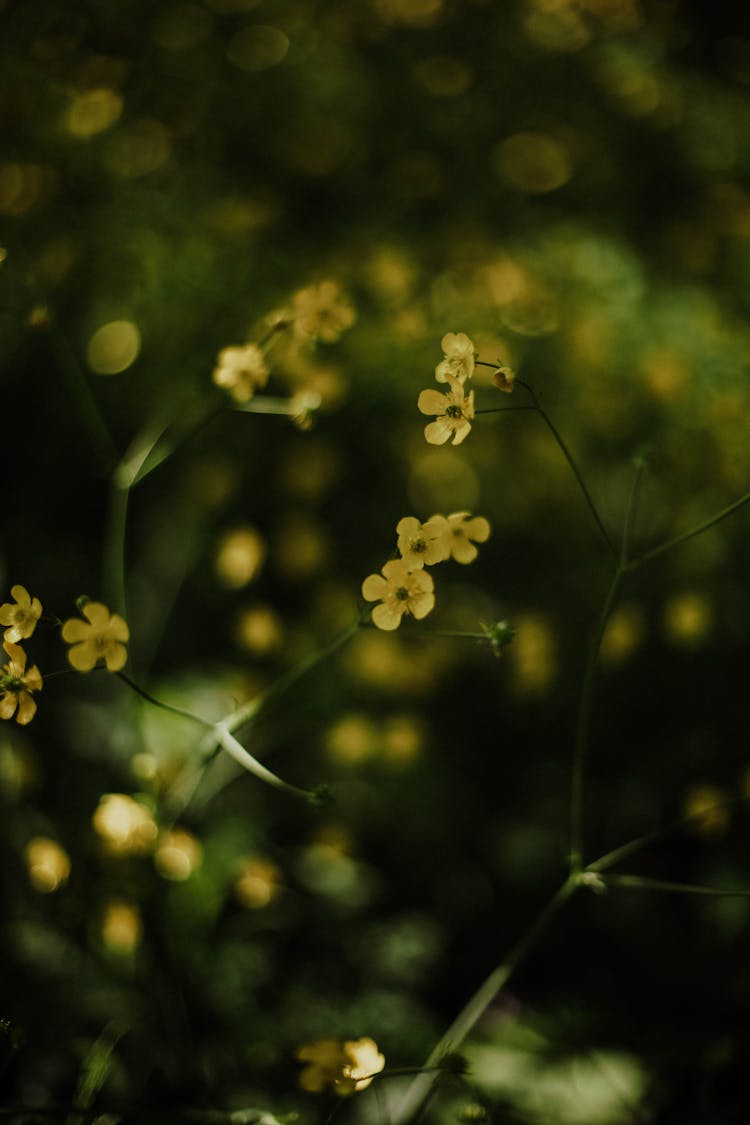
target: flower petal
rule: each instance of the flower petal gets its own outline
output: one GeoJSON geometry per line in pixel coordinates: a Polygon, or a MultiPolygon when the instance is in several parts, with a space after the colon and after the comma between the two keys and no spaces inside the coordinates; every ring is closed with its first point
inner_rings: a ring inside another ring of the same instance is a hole
{"type": "Polygon", "coordinates": [[[382,599],[388,591],[388,582],[380,575],[372,574],[363,581],[361,589],[362,595],[366,601],[374,601],[382,599]]]}
{"type": "Polygon", "coordinates": [[[375,607],[372,612],[372,620],[375,625],[382,630],[391,631],[396,629],[399,625],[404,612],[406,611],[406,602],[396,602],[395,606],[383,603],[375,607]]]}
{"type": "Polygon", "coordinates": [[[419,394],[417,405],[421,413],[428,415],[443,415],[447,407],[450,403],[447,396],[436,390],[432,389],[426,389],[419,394]]]}
{"type": "Polygon", "coordinates": [[[83,616],[93,625],[98,628],[102,628],[106,626],[110,618],[110,612],[107,606],[102,603],[92,601],[87,603],[81,611],[83,616]]]}
{"type": "Polygon", "coordinates": [[[107,631],[108,636],[116,641],[123,642],[127,642],[130,637],[129,627],[123,618],[117,614],[112,614],[107,631]]]}
{"type": "Polygon", "coordinates": [[[127,650],[123,644],[115,643],[108,648],[104,654],[105,663],[108,671],[113,673],[122,669],[127,661],[127,650]]]}
{"type": "Polygon", "coordinates": [[[467,539],[462,536],[454,539],[452,553],[454,560],[462,564],[467,564],[473,562],[476,558],[478,554],[477,548],[467,539]]]}
{"type": "Polygon", "coordinates": [[[21,725],[25,725],[29,723],[36,713],[37,707],[36,703],[28,692],[22,691],[19,695],[18,711],[16,717],[16,722],[21,725]]]}
{"type": "Polygon", "coordinates": [[[453,431],[452,427],[437,419],[436,421],[427,425],[424,431],[426,441],[430,444],[439,445],[445,444],[450,438],[453,431]]]}
{"type": "Polygon", "coordinates": [[[490,524],[484,517],[478,516],[468,521],[464,526],[464,532],[469,539],[482,543],[488,539],[490,534],[490,524]]]}
{"type": "Polygon", "coordinates": [[[5,693],[0,698],[0,719],[5,720],[10,719],[13,715],[16,709],[17,703],[17,695],[14,693],[5,693]]]}
{"type": "Polygon", "coordinates": [[[68,643],[75,643],[84,641],[90,637],[92,630],[92,626],[77,618],[70,618],[63,624],[61,634],[64,641],[68,643]]]}
{"type": "Polygon", "coordinates": [[[410,611],[416,620],[420,620],[426,616],[434,608],[435,602],[434,592],[419,593],[416,597],[412,597],[409,602],[410,611]]]}
{"type": "Polygon", "coordinates": [[[18,584],[11,587],[11,595],[20,606],[27,609],[31,604],[31,598],[28,592],[24,586],[18,584]]]}
{"type": "Polygon", "coordinates": [[[89,642],[84,642],[74,645],[68,652],[68,659],[73,668],[81,672],[87,672],[92,670],[95,666],[97,662],[98,656],[97,650],[93,644],[89,642]]]}

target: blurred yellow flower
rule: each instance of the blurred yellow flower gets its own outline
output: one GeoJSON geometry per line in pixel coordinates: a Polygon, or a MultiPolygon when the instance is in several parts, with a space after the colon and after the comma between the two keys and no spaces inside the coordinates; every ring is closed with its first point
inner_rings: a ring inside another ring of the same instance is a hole
{"type": "Polygon", "coordinates": [[[327,280],[294,293],[292,300],[292,313],[294,332],[297,337],[310,342],[320,339],[325,342],[334,342],[353,324],[356,318],[355,311],[337,283],[331,280],[327,280]]]}
{"type": "Polygon", "coordinates": [[[256,390],[266,385],[269,373],[263,354],[257,345],[251,343],[243,346],[235,346],[224,348],[218,353],[216,366],[212,375],[213,382],[227,391],[236,402],[241,403],[249,402],[256,390]]]}
{"type": "Polygon", "coordinates": [[[465,396],[463,384],[451,374],[447,373],[445,378],[451,389],[445,394],[433,389],[426,389],[421,392],[418,399],[418,409],[425,415],[436,415],[435,421],[427,425],[424,432],[427,442],[434,445],[442,445],[452,438],[452,445],[460,444],[469,433],[474,416],[473,391],[465,396]]]}
{"type": "Polygon", "coordinates": [[[7,720],[11,719],[15,712],[17,724],[25,725],[30,722],[37,710],[36,704],[32,697],[32,693],[42,690],[43,682],[37,666],[33,666],[26,672],[26,654],[20,645],[5,641],[2,646],[10,659],[0,672],[0,719],[7,720]]]}
{"type": "Polygon", "coordinates": [[[365,600],[382,602],[372,610],[372,621],[379,629],[392,630],[397,628],[404,614],[409,613],[417,619],[423,619],[434,607],[433,579],[425,570],[411,571],[406,559],[388,561],[382,568],[382,575],[371,574],[362,583],[362,594],[365,600]]]}
{"type": "Polygon", "coordinates": [[[32,599],[25,587],[21,585],[14,585],[11,589],[11,595],[15,600],[16,604],[6,603],[0,606],[0,624],[7,626],[4,633],[4,640],[15,643],[32,636],[42,612],[42,606],[38,598],[32,599]]]}
{"type": "Polygon", "coordinates": [[[124,619],[117,614],[112,614],[104,604],[96,602],[88,602],[81,611],[86,621],[71,617],[62,625],[62,639],[73,646],[68,650],[68,659],[73,668],[81,672],[91,671],[100,659],[104,659],[108,672],[120,671],[127,661],[127,651],[125,644],[129,639],[129,629],[124,619]]]}
{"type": "Polygon", "coordinates": [[[408,562],[410,569],[414,570],[443,561],[448,557],[450,550],[446,535],[447,528],[445,517],[436,514],[423,524],[414,517],[405,517],[400,520],[396,529],[398,537],[397,544],[403,559],[408,562]]]}
{"type": "Polygon", "coordinates": [[[26,846],[24,854],[29,878],[33,888],[43,894],[51,893],[63,886],[69,877],[71,866],[68,854],[58,843],[48,837],[38,836],[31,839],[26,846]]]}
{"type": "Polygon", "coordinates": [[[447,382],[449,375],[463,383],[473,375],[475,364],[475,350],[473,341],[464,333],[448,333],[442,338],[441,345],[444,355],[444,360],[436,367],[435,377],[438,382],[447,382]]]}
{"type": "Polygon", "coordinates": [[[306,1091],[320,1093],[329,1083],[339,1096],[348,1096],[369,1086],[374,1076],[383,1070],[386,1060],[372,1039],[362,1038],[355,1041],[340,1042],[332,1039],[322,1039],[299,1047],[295,1055],[299,1061],[307,1063],[299,1075],[299,1085],[306,1091]]]}
{"type": "Polygon", "coordinates": [[[490,534],[490,523],[482,516],[472,517],[469,512],[462,511],[450,514],[446,519],[443,534],[443,539],[446,551],[445,558],[451,556],[456,561],[463,564],[471,563],[478,555],[477,549],[472,541],[481,543],[486,541],[490,534]]]}
{"type": "Polygon", "coordinates": [[[154,847],[158,834],[158,829],[151,813],[145,806],[128,795],[119,793],[111,793],[102,796],[92,818],[93,827],[108,852],[114,855],[135,855],[147,853],[154,847]]]}

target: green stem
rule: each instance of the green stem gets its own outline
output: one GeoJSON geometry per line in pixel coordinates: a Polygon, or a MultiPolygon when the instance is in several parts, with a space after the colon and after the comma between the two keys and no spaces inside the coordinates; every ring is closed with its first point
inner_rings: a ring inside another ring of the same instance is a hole
{"type": "Polygon", "coordinates": [[[655,547],[629,562],[628,569],[632,570],[657,557],[711,528],[741,508],[750,501],[750,492],[747,492],[737,500],[710,518],[691,530],[673,538],[655,547]]]}
{"type": "Polygon", "coordinates": [[[101,414],[87,379],[78,362],[66,338],[58,331],[53,328],[49,334],[54,344],[59,365],[70,391],[103,470],[108,476],[118,457],[118,452],[113,438],[101,414]]]}
{"type": "Polygon", "coordinates": [[[626,569],[630,556],[630,542],[635,519],[637,496],[641,480],[646,464],[642,458],[636,461],[636,468],[631,487],[623,530],[620,557],[620,569],[626,569]]]}
{"type": "Polygon", "coordinates": [[[531,396],[534,407],[538,412],[546,424],[564,456],[577,481],[591,513],[601,533],[613,555],[617,556],[617,551],[605,527],[579,469],[570,451],[550,417],[544,409],[531,385],[521,380],[516,380],[517,385],[524,387],[531,396]]]}
{"type": "MultiPolygon", "coordinates": [[[[529,928],[504,959],[493,970],[477,990],[444,1034],[426,1061],[424,1070],[440,1069],[440,1060],[447,1052],[457,1050],[491,1003],[506,984],[519,965],[524,960],[550,923],[580,884],[580,876],[571,874],[548,902],[529,928]]],[[[432,1092],[437,1075],[421,1073],[413,1082],[395,1116],[398,1125],[405,1125],[415,1119],[432,1092]]]]}
{"type": "Polygon", "coordinates": [[[603,877],[604,883],[608,886],[614,886],[638,889],[716,897],[750,897],[750,890],[744,889],[724,889],[698,885],[678,883],[624,874],[613,874],[603,877]]]}
{"type": "Polygon", "coordinates": [[[105,536],[103,584],[111,607],[127,619],[126,566],[125,562],[129,495],[129,488],[119,486],[116,470],[110,489],[105,536]]]}
{"type": "Polygon", "coordinates": [[[161,701],[142,688],[123,672],[115,673],[126,684],[140,697],[150,704],[184,718],[190,719],[205,728],[214,729],[214,724],[208,720],[206,720],[192,712],[161,701]]]}
{"type": "Polygon", "coordinates": [[[515,405],[492,408],[486,408],[475,410],[475,416],[492,414],[500,412],[529,411],[534,411],[538,409],[535,405],[515,405]]]}
{"type": "Polygon", "coordinates": [[[596,670],[602,641],[610,615],[616,601],[625,573],[623,566],[618,566],[605,600],[589,649],[580,698],[574,748],[571,782],[570,813],[570,873],[580,872],[583,864],[583,785],[586,754],[588,747],[596,670]]]}

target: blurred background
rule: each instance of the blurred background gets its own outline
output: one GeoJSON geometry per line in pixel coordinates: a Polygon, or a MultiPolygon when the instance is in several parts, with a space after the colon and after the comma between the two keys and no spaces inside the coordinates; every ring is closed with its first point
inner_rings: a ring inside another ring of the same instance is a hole
{"type": "MultiPolygon", "coordinates": [[[[479,417],[461,447],[429,447],[415,399],[432,380],[444,332],[468,332],[483,360],[509,362],[535,389],[574,452],[613,538],[620,534],[637,452],[650,452],[633,538],[639,551],[699,523],[750,488],[747,430],[750,279],[750,27],[728,5],[676,0],[241,0],[5,0],[0,5],[0,246],[4,483],[0,601],[20,582],[57,618],[73,616],[79,594],[126,607],[132,636],[130,674],[159,698],[217,720],[352,624],[362,581],[392,553],[398,519],[466,509],[489,519],[493,532],[474,566],[437,568],[435,613],[391,636],[367,627],[263,713],[250,749],[295,786],[330,785],[336,802],[315,809],[218,760],[198,778],[200,728],[146,704],[105,673],[49,677],[30,726],[4,722],[0,734],[2,873],[0,1080],[4,1106],[117,1113],[254,1108],[314,1123],[357,1106],[299,1090],[296,1047],[320,1038],[375,1038],[390,1067],[418,1066],[475,988],[528,926],[565,874],[570,761],[586,642],[610,580],[612,561],[558,448],[533,412],[479,417]],[[259,340],[295,292],[330,279],[357,316],[345,333],[307,349],[271,348],[267,394],[278,401],[308,389],[321,404],[309,429],[283,415],[242,413],[210,381],[220,349],[259,340]],[[116,459],[134,465],[163,431],[170,454],[130,491],[123,568],[116,554],[124,494],[110,485],[116,459]],[[507,617],[518,636],[498,660],[485,645],[423,635],[431,629],[472,630],[507,617]],[[167,800],[184,777],[198,788],[178,817],[167,800]]],[[[588,1125],[747,1120],[750,913],[745,899],[692,899],[615,889],[571,903],[484,1018],[466,1048],[472,1079],[446,1083],[429,1119],[588,1125]]],[[[749,793],[747,512],[630,576],[604,641],[585,800],[587,860],[682,816],[749,793]]],[[[748,817],[741,803],[709,814],[619,868],[655,878],[728,887],[750,886],[748,817]]],[[[45,676],[67,666],[56,628],[41,625],[26,648],[45,676]]],[[[474,377],[477,408],[517,403],[493,389],[487,367],[474,377]]]]}

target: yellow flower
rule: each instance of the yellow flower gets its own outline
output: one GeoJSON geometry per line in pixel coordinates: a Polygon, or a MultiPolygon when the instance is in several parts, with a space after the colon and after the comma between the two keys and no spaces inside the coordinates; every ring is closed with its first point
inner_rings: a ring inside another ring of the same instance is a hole
{"type": "Polygon", "coordinates": [[[464,333],[448,333],[442,338],[441,345],[444,355],[444,360],[436,367],[435,377],[438,382],[447,382],[450,375],[463,383],[473,375],[475,364],[475,351],[473,341],[464,333]]]}
{"type": "Polygon", "coordinates": [[[326,342],[334,342],[353,324],[356,318],[355,312],[337,283],[331,280],[327,280],[294,293],[292,300],[292,313],[295,336],[307,341],[322,340],[326,342]]]}
{"type": "Polygon", "coordinates": [[[4,640],[14,643],[32,636],[42,612],[42,605],[37,597],[32,600],[27,590],[21,585],[14,585],[11,589],[11,595],[15,600],[16,604],[6,603],[0,606],[0,625],[10,626],[4,632],[4,640]]]}
{"type": "Polygon", "coordinates": [[[466,396],[461,382],[451,374],[446,374],[446,379],[451,389],[445,394],[433,389],[422,390],[418,399],[418,409],[424,414],[437,416],[435,421],[425,427],[425,438],[429,444],[441,445],[451,439],[454,445],[461,443],[469,433],[474,415],[473,391],[466,396]]]}
{"type": "Polygon", "coordinates": [[[108,671],[117,672],[125,665],[127,658],[125,643],[129,638],[129,628],[121,616],[111,613],[103,603],[88,602],[81,611],[86,622],[75,618],[67,619],[62,628],[62,639],[73,646],[68,652],[68,659],[73,668],[84,673],[92,670],[100,659],[104,660],[108,671]]]}
{"type": "Polygon", "coordinates": [[[269,373],[263,354],[258,346],[252,343],[241,347],[237,346],[224,348],[218,354],[216,367],[213,372],[212,379],[215,384],[227,390],[233,399],[239,403],[245,403],[252,398],[256,390],[266,385],[269,373]]]}
{"type": "Polygon", "coordinates": [[[371,1038],[363,1038],[356,1041],[341,1042],[330,1039],[323,1039],[301,1046],[296,1053],[297,1059],[307,1064],[299,1074],[299,1084],[303,1090],[315,1093],[322,1092],[329,1083],[339,1096],[348,1096],[367,1087],[375,1075],[383,1070],[386,1061],[371,1038]]]}
{"type": "Polygon", "coordinates": [[[469,512],[458,512],[450,514],[447,518],[444,534],[444,540],[447,551],[446,557],[451,556],[456,561],[463,564],[471,563],[477,556],[478,552],[472,541],[481,543],[486,541],[490,534],[490,525],[484,517],[471,517],[469,512]]]}
{"type": "Polygon", "coordinates": [[[396,529],[398,537],[397,545],[403,559],[407,561],[412,571],[446,560],[450,552],[446,536],[446,517],[435,515],[423,524],[414,517],[405,517],[399,521],[396,529]]]}
{"type": "Polygon", "coordinates": [[[362,583],[362,594],[366,601],[378,601],[382,603],[372,610],[372,621],[378,628],[389,631],[396,629],[405,613],[410,613],[417,619],[423,619],[434,607],[433,579],[425,570],[411,571],[405,559],[388,561],[382,568],[382,575],[371,574],[362,583]]]}
{"type": "Polygon", "coordinates": [[[495,387],[499,390],[505,393],[512,393],[516,377],[515,373],[512,368],[504,365],[499,365],[493,374],[492,381],[495,387]]]}
{"type": "Polygon", "coordinates": [[[16,712],[16,721],[21,725],[26,725],[32,720],[37,708],[31,693],[42,690],[43,682],[37,666],[33,666],[26,672],[26,654],[20,645],[5,640],[3,647],[10,659],[0,672],[0,719],[10,720],[16,712]]]}

